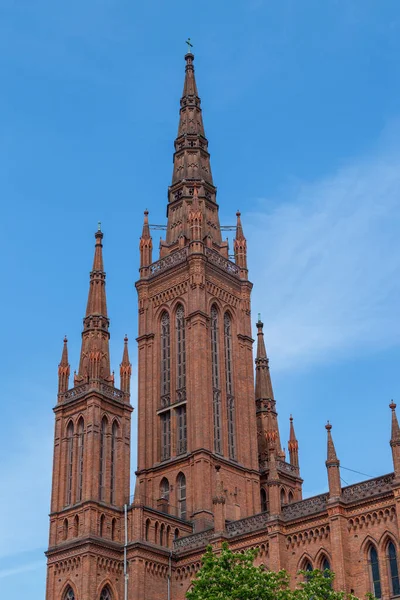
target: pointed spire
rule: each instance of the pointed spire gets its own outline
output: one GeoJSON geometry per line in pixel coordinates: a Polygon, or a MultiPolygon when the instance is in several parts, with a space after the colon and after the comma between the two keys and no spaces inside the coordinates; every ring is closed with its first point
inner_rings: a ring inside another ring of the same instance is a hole
{"type": "Polygon", "coordinates": [[[149,273],[148,267],[152,262],[152,238],[150,234],[150,229],[148,219],[148,212],[147,208],[144,212],[144,219],[142,231],[142,235],[140,239],[140,243],[139,247],[140,251],[140,272],[141,278],[146,277],[149,273]]]}
{"type": "Polygon", "coordinates": [[[390,445],[392,450],[392,454],[394,470],[396,479],[400,479],[400,430],[398,421],[396,413],[396,405],[392,400],[389,406],[392,412],[391,435],[390,445]]]}
{"type": "Polygon", "coordinates": [[[129,359],[128,344],[128,338],[125,334],[124,343],[124,347],[122,361],[120,365],[120,388],[125,394],[130,395],[130,382],[132,370],[131,364],[129,359]]]}
{"type": "Polygon", "coordinates": [[[326,465],[328,473],[329,490],[329,494],[330,498],[337,498],[341,496],[340,467],[340,461],[338,460],[334,444],[331,433],[332,426],[328,421],[325,427],[327,431],[327,456],[326,465]]]}
{"type": "Polygon", "coordinates": [[[174,144],[175,148],[172,181],[168,195],[168,222],[166,240],[162,244],[161,257],[176,249],[179,239],[181,244],[186,244],[191,237],[189,214],[196,186],[199,198],[202,202],[202,210],[204,214],[202,236],[210,236],[213,243],[219,247],[223,247],[223,251],[227,254],[226,243],[222,241],[218,212],[216,208],[216,189],[213,183],[208,145],[208,141],[205,135],[201,105],[196,82],[193,63],[194,55],[190,52],[185,55],[186,64],[183,94],[180,103],[180,112],[178,134],[174,144]]]}
{"type": "Polygon", "coordinates": [[[241,214],[238,210],[235,217],[237,217],[236,234],[234,241],[234,249],[235,261],[237,265],[241,268],[241,275],[243,278],[247,278],[247,243],[243,233],[243,230],[241,220],[241,214]]]}
{"type": "Polygon", "coordinates": [[[86,313],[82,335],[82,343],[79,370],[75,376],[74,386],[86,381],[102,379],[108,383],[114,384],[114,378],[110,371],[109,346],[109,320],[107,314],[105,283],[106,276],[103,265],[102,244],[103,235],[100,224],[95,234],[95,249],[93,267],[90,276],[89,292],[86,313]]]}
{"type": "Polygon", "coordinates": [[[270,373],[269,364],[264,341],[263,324],[259,315],[257,325],[257,352],[255,361],[256,367],[256,381],[255,390],[256,412],[258,427],[258,449],[260,464],[261,468],[264,462],[269,460],[269,450],[270,446],[274,447],[276,456],[280,460],[284,460],[284,455],[281,446],[276,408],[276,403],[274,397],[270,373]]]}
{"type": "Polygon", "coordinates": [[[58,367],[58,393],[61,394],[65,393],[68,390],[69,384],[70,366],[68,360],[68,350],[67,343],[68,341],[65,335],[63,343],[63,347],[61,360],[58,367]]]}
{"type": "Polygon", "coordinates": [[[269,365],[269,360],[267,356],[264,340],[263,325],[259,315],[259,318],[256,324],[257,328],[257,353],[255,361],[256,365],[256,400],[264,399],[267,400],[274,400],[274,396],[272,386],[269,365]]]}
{"type": "Polygon", "coordinates": [[[298,468],[299,467],[298,448],[298,442],[296,437],[293,422],[293,418],[290,414],[290,432],[288,446],[289,453],[290,459],[290,464],[298,468]]]}

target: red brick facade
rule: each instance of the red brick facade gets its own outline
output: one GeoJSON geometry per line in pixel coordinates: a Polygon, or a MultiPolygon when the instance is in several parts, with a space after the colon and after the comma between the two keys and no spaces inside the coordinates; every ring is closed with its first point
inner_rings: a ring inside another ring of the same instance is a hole
{"type": "Polygon", "coordinates": [[[386,600],[400,594],[397,570],[399,536],[397,510],[400,497],[400,430],[392,403],[392,440],[394,473],[341,489],[340,467],[328,424],[327,466],[329,493],[302,501],[302,482],[299,469],[298,444],[291,419],[288,462],[281,445],[277,414],[261,320],[258,324],[255,378],[253,364],[250,303],[252,284],[248,281],[246,241],[238,212],[233,261],[222,237],[212,173],[193,65],[193,54],[185,56],[186,70],[175,149],[172,184],[169,188],[166,239],[161,242],[159,259],[153,262],[151,233],[146,210],[140,246],[140,278],[136,285],[139,305],[138,360],[138,466],[134,498],[130,500],[130,365],[126,338],[120,372],[120,390],[115,387],[109,356],[109,322],[107,314],[101,231],[96,232],[95,254],[83,332],[79,370],[70,389],[68,356],[66,339],[59,368],[58,402],[54,410],[56,417],[46,600],[156,600],[169,597],[173,600],[183,600],[208,542],[218,548],[225,539],[236,550],[256,547],[259,551],[257,561],[272,569],[287,568],[295,583],[299,568],[331,568],[336,574],[336,587],[363,596],[371,590],[386,600]]]}

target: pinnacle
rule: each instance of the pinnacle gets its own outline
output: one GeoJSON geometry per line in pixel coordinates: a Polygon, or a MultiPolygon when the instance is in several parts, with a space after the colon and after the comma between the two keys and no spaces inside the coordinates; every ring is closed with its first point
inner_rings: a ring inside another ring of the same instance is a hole
{"type": "Polygon", "coordinates": [[[391,438],[391,445],[395,445],[400,444],[400,430],[398,421],[396,413],[396,405],[392,400],[389,406],[391,408],[392,414],[391,438]]]}
{"type": "Polygon", "coordinates": [[[328,421],[325,427],[327,431],[327,463],[333,463],[339,465],[339,460],[338,460],[334,444],[331,433],[332,426],[329,421],[328,421]]]}

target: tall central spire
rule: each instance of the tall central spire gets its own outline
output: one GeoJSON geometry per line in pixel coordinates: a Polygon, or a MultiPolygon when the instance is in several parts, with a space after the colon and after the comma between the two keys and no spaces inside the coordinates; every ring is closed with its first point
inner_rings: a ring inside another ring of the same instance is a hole
{"type": "Polygon", "coordinates": [[[180,112],[178,133],[174,143],[175,148],[172,181],[168,194],[168,222],[166,240],[161,243],[161,257],[186,244],[191,238],[189,219],[189,214],[195,189],[197,189],[199,208],[203,217],[204,228],[202,232],[203,240],[207,238],[209,246],[219,251],[223,250],[227,257],[226,243],[222,242],[216,199],[216,189],[213,182],[208,147],[208,141],[205,135],[201,105],[201,101],[198,92],[193,64],[194,55],[190,52],[185,55],[186,66],[183,92],[180,102],[180,112]]]}
{"type": "Polygon", "coordinates": [[[95,249],[93,267],[90,276],[89,292],[86,313],[83,323],[82,342],[79,371],[75,378],[75,385],[85,381],[102,379],[109,383],[113,383],[114,379],[110,372],[109,339],[109,322],[107,311],[105,284],[106,275],[104,271],[102,249],[103,234],[99,228],[95,235],[95,249]]]}

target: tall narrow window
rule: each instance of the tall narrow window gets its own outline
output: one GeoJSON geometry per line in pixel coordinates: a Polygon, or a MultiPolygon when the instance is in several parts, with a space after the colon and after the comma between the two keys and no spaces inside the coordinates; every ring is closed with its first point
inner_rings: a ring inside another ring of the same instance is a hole
{"type": "Polygon", "coordinates": [[[145,540],[148,541],[149,541],[149,537],[150,531],[151,522],[150,519],[148,519],[146,520],[145,529],[145,540]]]}
{"type": "Polygon", "coordinates": [[[170,458],[171,454],[171,418],[170,411],[161,414],[161,460],[166,460],[170,458]]]}
{"type": "Polygon", "coordinates": [[[395,596],[400,595],[400,591],[399,576],[397,558],[396,549],[392,541],[388,543],[387,552],[389,564],[389,578],[390,576],[392,595],[395,596]]]}
{"type": "Polygon", "coordinates": [[[170,318],[168,313],[164,311],[161,321],[161,407],[169,406],[171,401],[170,396],[170,381],[171,377],[170,368],[170,318]]]}
{"type": "Polygon", "coordinates": [[[169,503],[170,493],[170,488],[168,479],[164,477],[161,481],[160,486],[160,497],[168,501],[169,503]]]}
{"type": "Polygon", "coordinates": [[[375,547],[371,546],[369,554],[372,581],[373,593],[376,598],[381,598],[381,588],[380,573],[378,557],[377,551],[375,547]]]}
{"type": "Polygon", "coordinates": [[[214,438],[214,449],[217,454],[222,454],[222,434],[221,411],[221,393],[220,384],[219,361],[218,321],[218,313],[216,308],[214,305],[211,310],[211,344],[212,366],[213,403],[214,438]]]}
{"type": "Polygon", "coordinates": [[[228,436],[228,443],[229,459],[236,460],[236,437],[235,414],[235,404],[233,382],[233,372],[232,339],[231,318],[229,314],[225,312],[224,319],[224,332],[225,354],[226,387],[227,401],[227,414],[228,436]]]}
{"type": "Polygon", "coordinates": [[[261,511],[263,512],[267,512],[268,510],[268,504],[267,493],[265,489],[263,488],[262,487],[260,493],[261,507],[261,511]]]}
{"type": "Polygon", "coordinates": [[[118,424],[115,420],[112,425],[111,446],[111,465],[110,492],[110,496],[111,504],[115,504],[116,500],[115,496],[116,484],[116,472],[117,450],[117,442],[118,428],[118,424]]]}
{"type": "Polygon", "coordinates": [[[176,331],[177,353],[177,401],[181,401],[186,399],[186,352],[185,329],[185,315],[183,307],[180,305],[177,310],[176,315],[176,331]]]}
{"type": "Polygon", "coordinates": [[[103,513],[100,517],[99,530],[99,536],[102,537],[105,535],[105,516],[103,513]]]}
{"type": "Polygon", "coordinates": [[[186,405],[178,407],[176,411],[177,423],[177,455],[186,453],[187,449],[187,430],[186,409],[186,405]]]}
{"type": "Polygon", "coordinates": [[[110,590],[108,586],[106,586],[102,591],[100,596],[100,600],[112,600],[112,595],[110,590]]]}
{"type": "Polygon", "coordinates": [[[114,542],[116,539],[116,531],[117,523],[115,518],[112,519],[111,528],[111,538],[114,542]]]}
{"type": "Polygon", "coordinates": [[[74,520],[74,537],[78,537],[79,535],[79,516],[77,515],[75,515],[74,520]]]}
{"type": "Polygon", "coordinates": [[[75,600],[75,595],[71,587],[69,585],[63,597],[63,600],[75,600]]]}
{"type": "Polygon", "coordinates": [[[164,545],[164,541],[165,525],[163,524],[161,524],[160,531],[160,536],[159,543],[161,546],[164,545]]]}
{"type": "Polygon", "coordinates": [[[73,469],[73,455],[74,433],[74,429],[73,424],[74,423],[70,422],[67,428],[67,466],[66,489],[66,505],[72,505],[72,491],[73,469]]]}
{"type": "Polygon", "coordinates": [[[186,519],[187,515],[186,494],[186,478],[184,474],[180,473],[177,479],[177,489],[178,511],[178,516],[182,519],[186,519]]]}
{"type": "Polygon", "coordinates": [[[105,501],[105,488],[106,466],[106,439],[107,421],[105,416],[101,421],[100,436],[99,463],[99,497],[100,501],[105,501]]]}
{"type": "Polygon", "coordinates": [[[82,418],[81,418],[78,424],[78,454],[77,477],[77,502],[82,502],[83,484],[84,460],[84,422],[82,418]]]}

